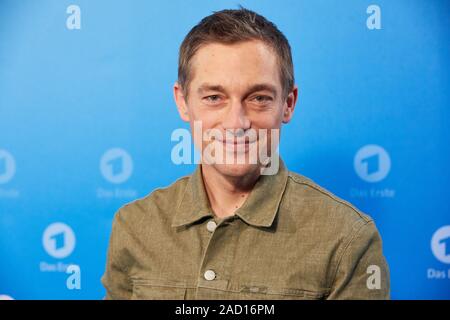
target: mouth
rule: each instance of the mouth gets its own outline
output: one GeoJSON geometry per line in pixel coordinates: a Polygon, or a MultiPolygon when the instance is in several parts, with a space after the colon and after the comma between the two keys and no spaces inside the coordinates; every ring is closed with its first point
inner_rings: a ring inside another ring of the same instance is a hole
{"type": "Polygon", "coordinates": [[[250,149],[256,145],[257,140],[253,140],[251,141],[247,140],[217,140],[217,141],[223,148],[227,153],[232,153],[236,154],[243,153],[248,153],[250,149]]]}
{"type": "Polygon", "coordinates": [[[223,140],[220,139],[216,140],[220,143],[230,145],[249,145],[254,143],[257,142],[257,139],[247,140],[249,139],[241,139],[237,140],[233,139],[227,139],[223,140]]]}

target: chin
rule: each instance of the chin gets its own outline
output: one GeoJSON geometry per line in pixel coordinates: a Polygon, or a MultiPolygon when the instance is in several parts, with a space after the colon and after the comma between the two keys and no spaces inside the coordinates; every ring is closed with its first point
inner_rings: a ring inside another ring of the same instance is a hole
{"type": "Polygon", "coordinates": [[[213,164],[214,168],[223,175],[225,176],[238,177],[244,176],[250,174],[254,174],[256,170],[259,170],[259,165],[257,164],[213,164]]]}

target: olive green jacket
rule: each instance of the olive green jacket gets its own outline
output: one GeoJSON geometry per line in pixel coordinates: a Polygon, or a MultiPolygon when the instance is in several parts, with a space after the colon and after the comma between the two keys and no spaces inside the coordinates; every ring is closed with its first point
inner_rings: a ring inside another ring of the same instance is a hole
{"type": "Polygon", "coordinates": [[[203,184],[201,164],[191,176],[182,177],[168,187],[156,190],[147,196],[123,206],[115,215],[109,246],[106,270],[101,280],[106,289],[106,299],[388,299],[390,290],[388,266],[383,255],[381,238],[372,219],[347,202],[338,198],[306,177],[289,171],[280,159],[280,168],[276,175],[261,175],[244,204],[231,216],[220,219],[212,212],[203,184]]]}

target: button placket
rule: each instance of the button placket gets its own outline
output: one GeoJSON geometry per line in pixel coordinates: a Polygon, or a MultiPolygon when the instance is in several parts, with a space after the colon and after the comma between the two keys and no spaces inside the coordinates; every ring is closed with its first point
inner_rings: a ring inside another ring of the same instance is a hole
{"type": "MultiPolygon", "coordinates": [[[[234,258],[233,253],[237,244],[238,232],[234,232],[234,230],[239,229],[239,224],[235,224],[236,217],[231,217],[220,220],[219,222],[213,219],[207,222],[214,221],[215,227],[213,232],[209,231],[208,224],[204,225],[203,226],[210,235],[208,238],[206,247],[204,251],[200,268],[200,277],[197,290],[195,294],[196,298],[200,290],[202,296],[209,290],[214,289],[227,290],[232,272],[232,267],[234,263],[234,258]],[[220,250],[220,256],[217,252],[213,255],[215,259],[211,259],[212,250],[220,250]],[[224,239],[227,241],[224,243],[224,239]]],[[[211,222],[210,227],[210,231],[212,226],[211,222]]]]}

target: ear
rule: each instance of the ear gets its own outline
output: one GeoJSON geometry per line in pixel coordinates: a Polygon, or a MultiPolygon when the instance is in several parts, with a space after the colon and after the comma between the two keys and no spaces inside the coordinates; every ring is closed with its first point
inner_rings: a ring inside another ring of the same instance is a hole
{"type": "Polygon", "coordinates": [[[179,83],[176,81],[173,87],[173,92],[176,105],[180,116],[183,121],[188,122],[190,121],[190,119],[187,105],[183,90],[179,83]]]}
{"type": "Polygon", "coordinates": [[[296,85],[295,84],[292,90],[288,95],[285,102],[285,107],[283,111],[283,115],[282,120],[283,123],[289,123],[292,118],[293,114],[296,104],[298,96],[298,86],[296,85]]]}

